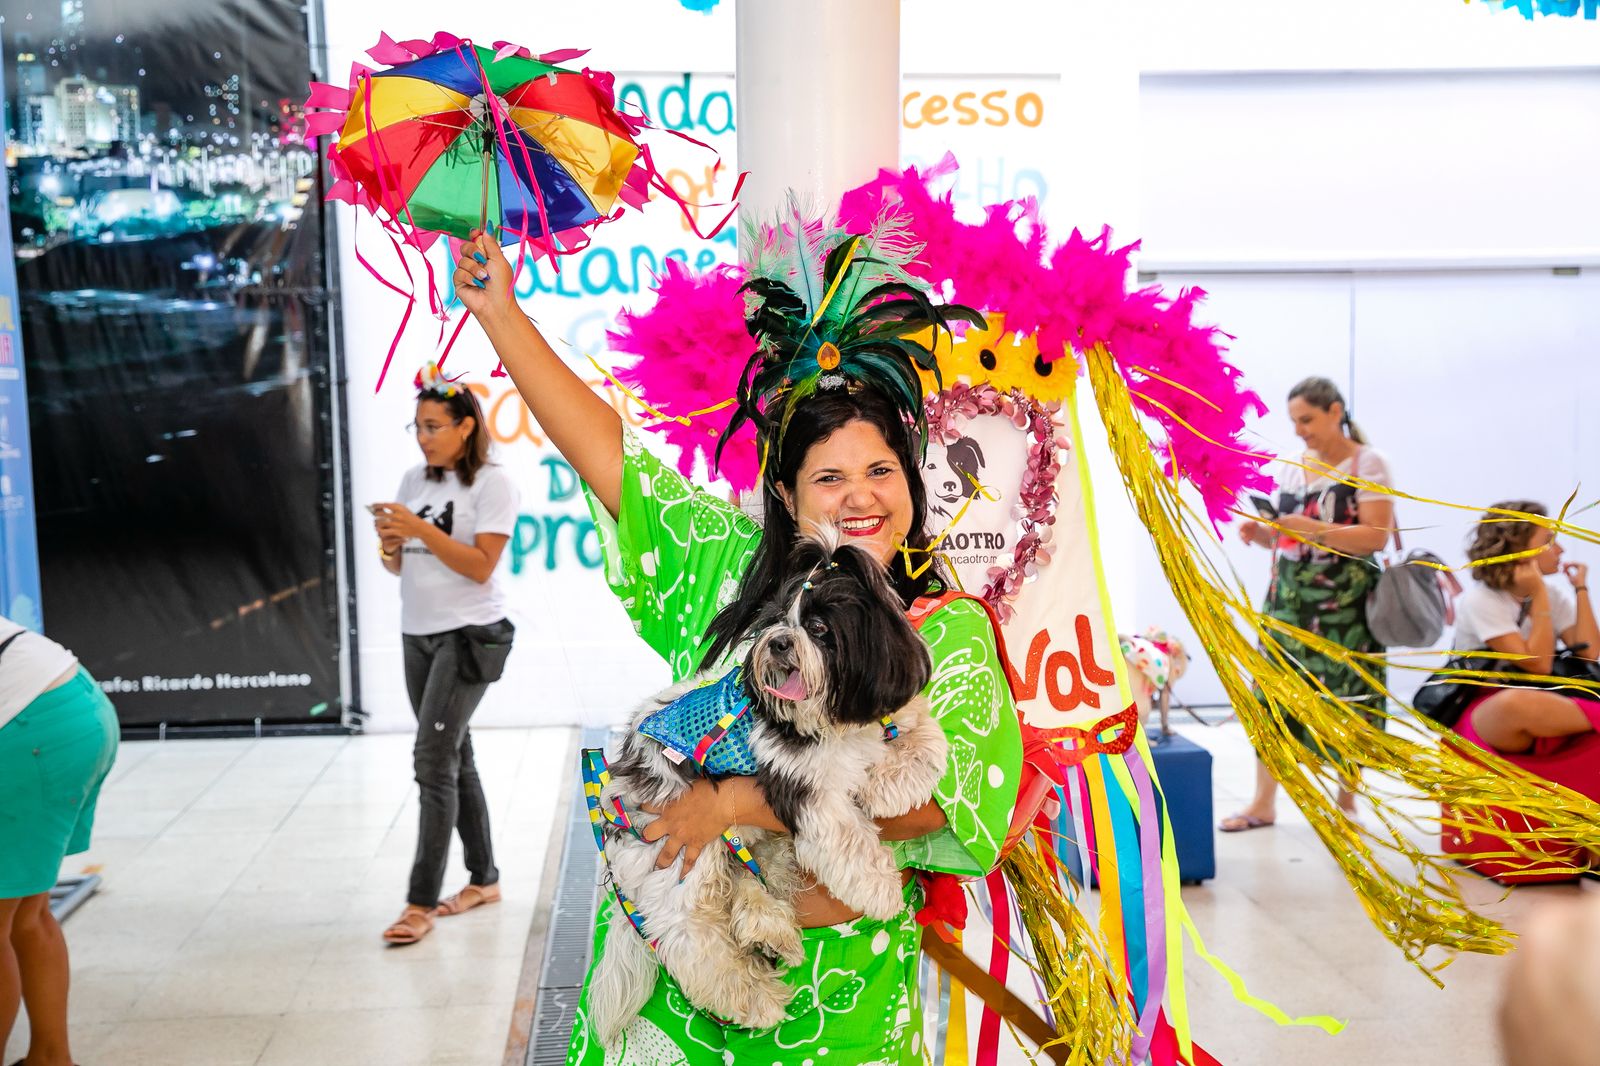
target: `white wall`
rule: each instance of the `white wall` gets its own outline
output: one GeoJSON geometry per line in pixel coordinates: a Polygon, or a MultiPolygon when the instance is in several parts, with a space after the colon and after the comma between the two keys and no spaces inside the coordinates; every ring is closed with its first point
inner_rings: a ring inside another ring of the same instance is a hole
{"type": "Polygon", "coordinates": [[[1542,18],[1530,21],[1486,3],[1455,0],[1341,0],[1335,3],[1286,3],[1281,0],[1212,0],[1204,4],[1178,0],[1154,0],[1134,5],[1134,48],[1139,69],[1147,73],[1273,71],[1475,70],[1522,68],[1592,67],[1596,62],[1594,24],[1568,18],[1542,18]]]}
{"type": "MultiPolygon", "coordinates": [[[[1281,406],[1289,388],[1305,375],[1322,374],[1339,383],[1368,439],[1388,457],[1398,487],[1413,495],[1481,507],[1508,498],[1533,498],[1555,510],[1581,484],[1580,506],[1600,498],[1600,432],[1589,405],[1600,390],[1600,273],[1564,276],[1546,270],[1332,275],[1161,275],[1163,284],[1200,284],[1211,293],[1207,312],[1237,335],[1231,355],[1274,410],[1255,428],[1260,445],[1295,456],[1298,446],[1281,406]]],[[[1400,500],[1396,515],[1407,547],[1427,548],[1457,566],[1476,513],[1400,500]]],[[[1159,624],[1175,632],[1192,651],[1199,647],[1168,587],[1157,579],[1139,582],[1136,627],[1159,624]]],[[[1240,576],[1251,602],[1260,603],[1268,580],[1269,552],[1241,545],[1229,529],[1215,554],[1240,576]]],[[[1179,697],[1194,704],[1225,703],[1225,693],[1208,664],[1200,661],[1178,688],[1179,697]]],[[[1390,680],[1401,695],[1413,690],[1421,675],[1396,671],[1390,680]]],[[[1144,543],[1140,555],[1141,574],[1158,574],[1154,552],[1144,543]]],[[[1568,544],[1577,557],[1600,563],[1593,546],[1568,544]]],[[[1577,520],[1593,528],[1593,512],[1577,520]]]]}
{"type": "Polygon", "coordinates": [[[1600,265],[1600,203],[1583,176],[1600,173],[1600,67],[1582,71],[1504,71],[1396,73],[1324,73],[1146,76],[1142,90],[1144,269],[1374,267],[1554,263],[1600,265]]]}

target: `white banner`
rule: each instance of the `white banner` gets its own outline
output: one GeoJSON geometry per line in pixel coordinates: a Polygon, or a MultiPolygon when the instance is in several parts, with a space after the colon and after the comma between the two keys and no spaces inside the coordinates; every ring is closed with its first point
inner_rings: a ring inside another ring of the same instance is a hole
{"type": "MultiPolygon", "coordinates": [[[[1070,399],[1054,417],[1053,445],[1059,447],[1060,469],[1053,482],[1057,500],[1045,547],[1050,559],[1003,601],[1004,635],[1019,689],[1017,694],[1026,719],[1040,726],[1091,723],[1123,709],[1125,703],[1118,695],[1115,633],[1102,600],[1097,546],[1090,521],[1090,500],[1084,488],[1071,431],[1070,399]]],[[[979,595],[996,584],[997,571],[1017,565],[1030,511],[1023,490],[1030,473],[1030,452],[1041,445],[1034,433],[1003,412],[946,421],[947,431],[931,441],[923,470],[933,528],[952,522],[940,547],[966,592],[979,595]]]]}
{"type": "Polygon", "coordinates": [[[1076,438],[1071,432],[1071,408],[1077,396],[1064,403],[1058,418],[1058,431],[1071,445],[1055,483],[1058,496],[1051,560],[1033,583],[1024,587],[1015,602],[1015,613],[1005,627],[1005,638],[1019,684],[1018,699],[1027,720],[1038,726],[1084,725],[1123,710],[1128,701],[1119,694],[1118,676],[1123,673],[1109,600],[1103,597],[1099,547],[1091,519],[1093,500],[1076,438]]]}

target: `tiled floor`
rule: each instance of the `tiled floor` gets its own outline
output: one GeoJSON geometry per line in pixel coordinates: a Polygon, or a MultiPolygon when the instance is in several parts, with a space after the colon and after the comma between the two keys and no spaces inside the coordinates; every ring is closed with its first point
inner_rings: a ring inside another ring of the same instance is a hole
{"type": "MultiPolygon", "coordinates": [[[[127,743],[101,800],[93,850],[69,861],[67,870],[98,869],[106,884],[65,926],[74,962],[72,1013],[76,1057],[87,1066],[143,1066],[498,1064],[502,1061],[556,800],[572,754],[572,730],[486,730],[474,739],[477,759],[489,793],[505,902],[440,922],[433,935],[413,947],[387,949],[378,937],[401,910],[415,839],[417,808],[408,736],[127,743]]],[[[457,853],[446,881],[447,893],[466,880],[457,853]]],[[[21,1056],[26,1039],[19,1031],[6,1050],[5,1063],[21,1056]]]]}
{"type": "MultiPolygon", "coordinates": [[[[408,736],[128,744],[103,799],[94,850],[68,867],[98,866],[107,884],[66,926],[74,957],[73,1017],[79,1061],[86,1066],[231,1066],[237,1064],[388,1066],[501,1063],[556,799],[573,746],[570,730],[483,730],[475,744],[492,801],[507,902],[442,922],[434,935],[413,948],[384,949],[377,934],[399,911],[415,833],[416,802],[410,778],[408,736]]],[[[1191,951],[1186,962],[1194,1033],[1226,1066],[1331,1066],[1353,1062],[1407,1066],[1492,1066],[1499,1061],[1493,1028],[1502,961],[1466,956],[1445,971],[1446,989],[1437,990],[1376,933],[1305,822],[1286,808],[1276,828],[1217,838],[1220,877],[1183,894],[1207,945],[1242,974],[1252,990],[1295,1014],[1330,1013],[1351,1023],[1341,1036],[1278,1026],[1233,1000],[1223,980],[1191,951]]],[[[1217,813],[1235,810],[1251,783],[1251,755],[1238,726],[1185,730],[1215,754],[1217,813]]],[[[1540,902],[1581,891],[1573,886],[1521,889],[1502,902],[1499,888],[1472,879],[1471,896],[1514,926],[1540,902]]],[[[25,1043],[18,1032],[2,1061],[18,1058],[25,1043]]],[[[457,863],[446,888],[463,877],[457,863]]]]}

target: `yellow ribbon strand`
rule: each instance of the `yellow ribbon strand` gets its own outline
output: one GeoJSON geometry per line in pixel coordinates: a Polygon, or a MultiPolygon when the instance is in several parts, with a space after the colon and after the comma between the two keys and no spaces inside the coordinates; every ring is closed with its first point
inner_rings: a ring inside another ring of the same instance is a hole
{"type": "MultiPolygon", "coordinates": [[[[1060,1038],[1055,1044],[1071,1046],[1068,1062],[1077,1066],[1097,1066],[1128,1062],[1136,1028],[1130,988],[1118,964],[1124,953],[1110,950],[1111,941],[1062,890],[1063,884],[1050,865],[1051,845],[1030,833],[1002,860],[1001,869],[1017,903],[1021,928],[1032,948],[1039,977],[1060,1038]]],[[[958,1060],[947,1054],[949,1066],[957,1066],[958,1060]]]]}
{"type": "MultiPolygon", "coordinates": [[[[966,1015],[966,988],[954,974],[950,974],[951,995],[943,1066],[966,1066],[969,1060],[966,1015]]],[[[958,929],[955,933],[955,944],[959,949],[962,945],[961,933],[958,929]]]]}
{"type": "Polygon", "coordinates": [[[1280,1026],[1306,1026],[1319,1028],[1331,1035],[1338,1035],[1348,1024],[1325,1014],[1292,1017],[1274,1004],[1251,993],[1248,989],[1243,977],[1207,949],[1191,919],[1185,911],[1180,919],[1197,954],[1225,979],[1236,999],[1276,1022],[1280,1026]]]}
{"type": "Polygon", "coordinates": [[[692,419],[720,411],[734,405],[736,400],[731,398],[711,406],[690,412],[685,415],[670,415],[651,405],[625,384],[615,377],[613,373],[602,365],[591,355],[585,353],[585,357],[607,380],[613,386],[620,390],[650,416],[657,419],[675,422],[688,427],[691,423],[692,419]]]}
{"type": "MultiPolygon", "coordinates": [[[[1128,368],[1130,372],[1135,372],[1162,383],[1187,394],[1205,404],[1214,410],[1221,412],[1221,407],[1204,395],[1193,389],[1142,366],[1133,366],[1128,368]]],[[[1154,402],[1146,396],[1138,394],[1149,402],[1154,402]]]]}
{"type": "Polygon", "coordinates": [[[842,282],[849,273],[849,268],[861,239],[860,235],[852,238],[842,266],[818,307],[810,324],[814,328],[830,304],[842,282]]]}
{"type": "Polygon", "coordinates": [[[956,514],[941,532],[928,546],[920,548],[909,546],[903,540],[896,545],[896,549],[901,553],[908,577],[914,579],[920,577],[937,560],[944,561],[952,576],[956,577],[946,553],[938,552],[938,548],[962,520],[973,502],[980,496],[991,502],[997,502],[1001,499],[998,493],[978,482],[971,473],[967,471],[966,476],[975,488],[974,494],[966,498],[956,514]],[[929,558],[913,570],[912,554],[927,554],[929,558]]]}

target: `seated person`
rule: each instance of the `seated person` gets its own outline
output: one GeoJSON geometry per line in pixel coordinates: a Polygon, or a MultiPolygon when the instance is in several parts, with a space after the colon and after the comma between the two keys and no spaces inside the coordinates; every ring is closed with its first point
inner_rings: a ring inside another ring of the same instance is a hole
{"type": "MultiPolygon", "coordinates": [[[[1474,567],[1471,572],[1477,582],[1458,598],[1452,647],[1459,651],[1486,649],[1507,660],[1507,668],[1534,674],[1550,674],[1559,643],[1590,660],[1600,656],[1600,634],[1587,582],[1587,565],[1561,562],[1562,550],[1550,530],[1530,522],[1507,520],[1491,511],[1480,519],[1467,553],[1475,561],[1537,551],[1533,556],[1474,567]]],[[[1537,759],[1566,752],[1575,744],[1595,741],[1600,724],[1600,699],[1546,689],[1514,687],[1487,688],[1468,705],[1455,727],[1459,734],[1481,747],[1506,755],[1531,757],[1511,760],[1536,771],[1537,759]]],[[[1506,501],[1494,508],[1544,515],[1544,506],[1530,501],[1506,501]]],[[[1584,792],[1598,794],[1593,782],[1584,792]]]]}

